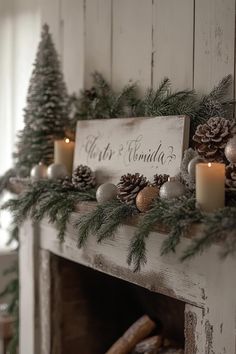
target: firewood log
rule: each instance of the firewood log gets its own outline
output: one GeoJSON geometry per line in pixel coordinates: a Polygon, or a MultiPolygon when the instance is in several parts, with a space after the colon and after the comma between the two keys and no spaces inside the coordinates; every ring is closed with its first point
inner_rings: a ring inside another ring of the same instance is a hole
{"type": "Polygon", "coordinates": [[[162,343],[162,337],[160,336],[153,336],[142,341],[136,345],[134,349],[133,354],[146,354],[144,353],[156,354],[159,348],[161,347],[162,343]]]}
{"type": "Polygon", "coordinates": [[[159,354],[184,354],[184,350],[182,349],[166,348],[164,348],[157,353],[159,354]]]}
{"type": "Polygon", "coordinates": [[[154,330],[156,326],[155,322],[150,319],[147,315],[144,315],[131,326],[123,335],[123,336],[118,339],[106,353],[107,354],[127,354],[131,352],[134,348],[136,344],[143,340],[145,338],[154,330]]]}

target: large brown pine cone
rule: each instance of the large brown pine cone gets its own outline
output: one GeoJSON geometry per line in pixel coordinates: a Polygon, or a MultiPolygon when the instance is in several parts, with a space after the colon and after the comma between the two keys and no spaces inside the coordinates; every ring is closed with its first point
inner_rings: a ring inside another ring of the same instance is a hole
{"type": "Polygon", "coordinates": [[[118,194],[117,196],[120,201],[129,205],[135,205],[135,200],[137,195],[142,189],[148,185],[148,182],[146,178],[138,173],[132,174],[128,173],[128,174],[122,176],[117,186],[118,190],[118,194]]]}
{"type": "Polygon", "coordinates": [[[73,172],[72,177],[72,183],[76,189],[77,188],[79,190],[84,191],[92,188],[95,187],[96,182],[95,181],[95,175],[93,171],[87,166],[83,165],[79,165],[73,172]]]}
{"type": "Polygon", "coordinates": [[[234,163],[231,164],[226,167],[226,185],[231,188],[236,188],[236,164],[232,164],[234,163]]]}
{"type": "Polygon", "coordinates": [[[155,174],[153,178],[154,180],[152,184],[153,186],[157,186],[160,190],[160,188],[164,183],[168,181],[169,175],[165,174],[155,174]]]}
{"type": "Polygon", "coordinates": [[[195,146],[200,156],[202,156],[208,160],[213,161],[224,161],[224,150],[226,145],[228,141],[233,135],[235,131],[235,123],[231,121],[221,117],[212,117],[204,124],[200,124],[197,128],[194,136],[193,137],[193,141],[195,142],[195,146]]]}

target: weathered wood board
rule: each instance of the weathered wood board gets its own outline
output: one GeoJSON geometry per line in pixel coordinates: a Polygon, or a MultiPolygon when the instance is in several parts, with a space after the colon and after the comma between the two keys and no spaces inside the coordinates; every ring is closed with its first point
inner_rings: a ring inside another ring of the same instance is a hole
{"type": "Polygon", "coordinates": [[[96,173],[98,183],[103,183],[107,181],[117,182],[122,174],[129,173],[141,173],[151,180],[154,174],[159,173],[166,173],[172,176],[176,175],[179,171],[180,166],[184,149],[188,147],[189,119],[185,116],[171,116],[167,117],[143,118],[128,118],[100,120],[79,121],[77,127],[75,156],[74,161],[74,167],[80,164],[85,164],[92,168],[96,173]]]}

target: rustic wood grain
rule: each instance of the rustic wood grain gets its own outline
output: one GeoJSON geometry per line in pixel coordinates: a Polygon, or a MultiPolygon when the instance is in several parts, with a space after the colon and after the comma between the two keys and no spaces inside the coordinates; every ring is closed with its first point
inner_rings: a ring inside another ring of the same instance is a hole
{"type": "Polygon", "coordinates": [[[226,75],[230,74],[234,75],[235,47],[234,49],[235,31],[235,0],[195,0],[195,34],[194,32],[195,43],[194,54],[195,52],[194,63],[194,88],[203,92],[209,92],[215,84],[226,75]]]}
{"type": "Polygon", "coordinates": [[[85,60],[85,87],[90,88],[92,84],[92,78],[91,74],[97,71],[102,74],[107,81],[111,83],[112,55],[112,0],[86,0],[85,5],[85,54],[84,52],[85,60]]]}
{"type": "Polygon", "coordinates": [[[135,82],[137,81],[141,90],[144,90],[151,85],[151,72],[152,50],[152,0],[121,0],[117,1],[113,1],[113,35],[112,44],[113,48],[112,53],[112,84],[118,90],[128,83],[129,79],[135,82]]]}
{"type": "Polygon", "coordinates": [[[180,0],[176,1],[170,0],[154,0],[153,11],[153,86],[156,88],[164,77],[167,77],[171,80],[173,89],[179,90],[193,87],[193,51],[194,45],[193,41],[194,19],[194,0],[180,0]]]}

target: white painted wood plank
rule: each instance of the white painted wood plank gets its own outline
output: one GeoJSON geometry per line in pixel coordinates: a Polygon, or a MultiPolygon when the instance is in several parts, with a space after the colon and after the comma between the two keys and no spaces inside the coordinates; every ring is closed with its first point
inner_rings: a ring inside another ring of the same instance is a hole
{"type": "Polygon", "coordinates": [[[235,0],[196,0],[195,19],[195,41],[194,86],[197,90],[207,92],[211,90],[213,86],[227,74],[234,74],[234,53],[235,23],[235,0]]]}
{"type": "Polygon", "coordinates": [[[184,150],[188,147],[189,141],[189,118],[185,116],[167,116],[163,117],[143,118],[100,119],[83,121],[77,122],[76,139],[76,144],[74,160],[74,168],[79,164],[84,164],[90,166],[96,174],[97,183],[100,184],[109,181],[116,184],[124,173],[139,173],[145,175],[151,182],[156,173],[161,174],[165,173],[171,176],[174,176],[179,173],[184,150]]]}
{"type": "Polygon", "coordinates": [[[109,83],[111,82],[111,53],[112,25],[112,0],[86,0],[85,15],[85,87],[87,88],[91,87],[92,81],[91,74],[96,71],[100,72],[109,83]]]}
{"type": "Polygon", "coordinates": [[[50,252],[43,250],[38,249],[39,253],[39,290],[40,288],[39,295],[39,305],[40,327],[40,339],[41,337],[40,344],[41,349],[40,352],[42,354],[50,354],[51,352],[51,293],[51,277],[50,256],[50,252]]]}
{"type": "Polygon", "coordinates": [[[194,306],[187,304],[186,303],[185,310],[185,354],[200,354],[204,353],[204,349],[205,345],[204,341],[205,339],[203,334],[204,330],[204,309],[194,306]]]}
{"type": "Polygon", "coordinates": [[[20,234],[19,266],[20,290],[20,325],[19,329],[20,341],[19,348],[20,354],[39,354],[39,345],[37,327],[38,325],[37,308],[36,300],[37,296],[36,288],[37,276],[37,254],[38,250],[37,243],[38,239],[36,230],[32,225],[32,221],[28,221],[21,227],[20,234]]]}
{"type": "Polygon", "coordinates": [[[151,72],[152,50],[152,0],[120,0],[113,2],[113,36],[112,69],[112,83],[115,88],[119,89],[126,85],[130,79],[138,82],[140,88],[145,89],[151,85],[151,72]]]}
{"type": "Polygon", "coordinates": [[[61,56],[62,54],[62,36],[61,31],[62,33],[61,20],[61,0],[40,0],[41,18],[41,23],[42,25],[46,23],[49,25],[51,34],[52,34],[53,40],[59,55],[61,56]]]}
{"type": "Polygon", "coordinates": [[[102,244],[98,244],[95,237],[90,237],[85,248],[81,249],[77,249],[77,239],[76,230],[71,226],[76,219],[76,214],[74,214],[66,235],[65,243],[61,245],[57,237],[57,232],[53,226],[44,221],[40,226],[40,247],[60,256],[71,260],[78,263],[141,286],[155,292],[160,293],[204,308],[205,301],[204,294],[205,282],[201,268],[201,264],[202,258],[197,258],[197,261],[187,262],[183,264],[179,260],[182,249],[189,244],[189,240],[184,240],[177,253],[168,255],[161,257],[160,252],[162,243],[167,236],[163,234],[155,232],[151,233],[147,241],[147,263],[140,273],[133,273],[133,269],[127,265],[127,250],[135,230],[133,226],[124,226],[120,227],[114,239],[105,240],[102,244]]]}
{"type": "Polygon", "coordinates": [[[209,260],[205,260],[205,276],[207,280],[207,285],[205,289],[205,293],[206,303],[205,307],[204,330],[203,335],[205,336],[206,348],[206,353],[222,354],[227,353],[236,353],[236,337],[235,333],[236,305],[235,297],[236,289],[235,264],[236,262],[235,257],[228,257],[224,260],[220,260],[218,254],[213,252],[212,247],[208,253],[209,260]]]}
{"type": "Polygon", "coordinates": [[[194,2],[193,0],[180,0],[176,1],[170,0],[154,0],[153,19],[153,49],[154,53],[153,60],[153,86],[156,88],[164,77],[168,77],[171,81],[174,89],[181,89],[192,88],[193,84],[192,80],[193,76],[193,36],[194,2]]]}
{"type": "Polygon", "coordinates": [[[65,79],[69,92],[77,92],[81,90],[84,86],[84,0],[62,0],[61,9],[61,45],[63,69],[65,77],[65,79]]]}

